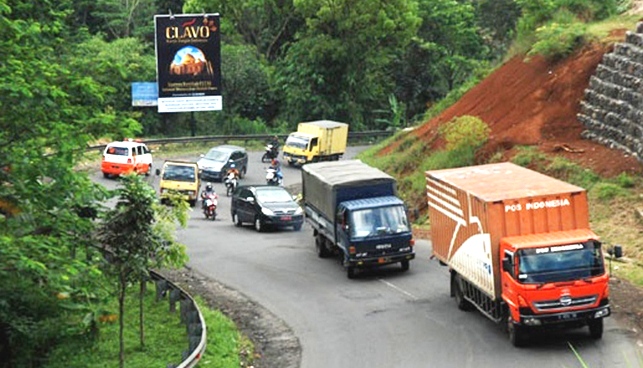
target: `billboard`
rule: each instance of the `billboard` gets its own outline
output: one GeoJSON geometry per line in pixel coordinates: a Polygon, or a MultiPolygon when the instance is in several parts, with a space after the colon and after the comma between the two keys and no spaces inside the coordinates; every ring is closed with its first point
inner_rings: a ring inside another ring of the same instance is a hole
{"type": "Polygon", "coordinates": [[[183,14],[179,15],[155,15],[155,37],[157,69],[158,95],[158,109],[159,113],[170,112],[205,111],[222,110],[221,80],[220,65],[220,22],[218,14],[183,14]]]}
{"type": "Polygon", "coordinates": [[[140,107],[157,106],[158,92],[158,82],[132,82],[131,85],[132,102],[132,106],[136,107],[140,107]]]}

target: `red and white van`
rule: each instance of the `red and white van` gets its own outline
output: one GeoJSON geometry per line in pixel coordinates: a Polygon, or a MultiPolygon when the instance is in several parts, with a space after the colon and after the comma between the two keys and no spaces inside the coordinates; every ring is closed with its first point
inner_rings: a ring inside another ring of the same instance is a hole
{"type": "Polygon", "coordinates": [[[136,140],[128,139],[123,141],[118,141],[110,143],[105,147],[101,164],[101,170],[105,178],[113,175],[118,176],[135,172],[135,173],[149,175],[152,170],[152,157],[151,152],[145,144],[136,140]]]}

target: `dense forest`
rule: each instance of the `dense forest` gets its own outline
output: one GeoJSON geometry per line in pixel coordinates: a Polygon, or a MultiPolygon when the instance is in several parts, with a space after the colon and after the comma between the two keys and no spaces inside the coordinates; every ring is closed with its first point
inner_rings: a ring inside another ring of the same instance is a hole
{"type": "Polygon", "coordinates": [[[576,31],[584,22],[610,17],[629,5],[625,0],[111,0],[0,0],[0,185],[0,315],[0,367],[38,367],[46,361],[47,351],[56,344],[92,333],[92,320],[107,298],[113,297],[115,291],[104,287],[107,274],[98,258],[86,249],[100,222],[93,219],[109,212],[99,204],[113,194],[92,183],[85,174],[74,169],[87,145],[101,139],[138,137],[286,132],[302,120],[329,119],[350,123],[351,130],[394,129],[422,122],[427,109],[453,92],[471,85],[504,59],[508,53],[550,52],[553,56],[567,52],[581,41],[576,31]],[[221,18],[221,62],[223,111],[159,114],[155,108],[131,107],[131,82],[156,81],[154,14],[182,14],[219,13],[221,18]]]}

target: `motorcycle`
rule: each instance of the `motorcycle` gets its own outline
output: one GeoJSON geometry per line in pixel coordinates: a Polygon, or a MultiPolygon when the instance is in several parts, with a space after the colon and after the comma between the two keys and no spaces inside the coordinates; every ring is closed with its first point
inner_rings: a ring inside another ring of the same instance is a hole
{"type": "Polygon", "coordinates": [[[238,180],[237,176],[233,173],[229,173],[224,179],[224,183],[226,187],[226,195],[229,196],[233,193],[236,188],[238,184],[238,180]]]}
{"type": "Polygon", "coordinates": [[[283,184],[283,180],[278,174],[276,169],[272,168],[267,168],[266,171],[266,181],[268,185],[271,185],[280,186],[283,184]]]}
{"type": "Polygon", "coordinates": [[[269,162],[273,159],[278,158],[279,153],[279,149],[278,147],[273,145],[274,144],[267,144],[265,147],[265,151],[266,151],[261,158],[262,162],[269,162]]]}
{"type": "Polygon", "coordinates": [[[211,219],[213,222],[216,218],[217,214],[216,210],[218,206],[218,195],[215,193],[209,193],[205,195],[203,201],[203,212],[206,218],[207,219],[211,219]]]}

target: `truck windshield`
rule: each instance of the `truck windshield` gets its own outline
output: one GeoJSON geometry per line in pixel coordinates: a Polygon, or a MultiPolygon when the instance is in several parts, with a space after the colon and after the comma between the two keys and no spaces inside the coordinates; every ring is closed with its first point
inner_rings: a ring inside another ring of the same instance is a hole
{"type": "Polygon", "coordinates": [[[302,137],[298,136],[290,135],[287,139],[285,145],[301,149],[307,149],[309,141],[309,138],[302,137]]]}
{"type": "Polygon", "coordinates": [[[545,247],[522,250],[518,252],[519,271],[518,280],[523,283],[530,284],[534,283],[538,284],[554,282],[562,282],[583,279],[604,274],[604,265],[600,242],[594,241],[589,242],[545,247]]]}
{"type": "Polygon", "coordinates": [[[383,207],[352,211],[350,221],[351,237],[367,237],[380,235],[401,233],[410,231],[406,214],[403,206],[392,206],[390,207],[383,207]]]}

